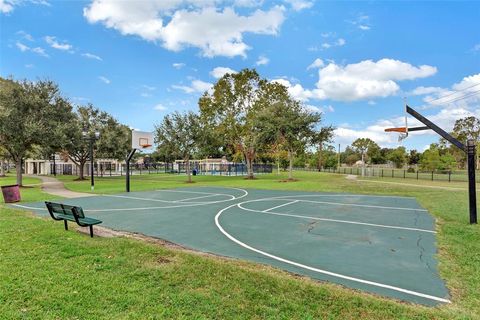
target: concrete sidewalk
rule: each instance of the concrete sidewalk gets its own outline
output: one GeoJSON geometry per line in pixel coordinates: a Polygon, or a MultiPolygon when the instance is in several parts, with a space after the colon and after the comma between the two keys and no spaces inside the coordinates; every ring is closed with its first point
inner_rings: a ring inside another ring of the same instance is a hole
{"type": "Polygon", "coordinates": [[[77,192],[71,191],[65,188],[64,183],[55,178],[49,176],[31,175],[27,175],[28,177],[37,178],[42,181],[41,185],[43,191],[50,194],[59,196],[67,198],[74,198],[81,197],[94,196],[94,194],[84,193],[77,192]]]}

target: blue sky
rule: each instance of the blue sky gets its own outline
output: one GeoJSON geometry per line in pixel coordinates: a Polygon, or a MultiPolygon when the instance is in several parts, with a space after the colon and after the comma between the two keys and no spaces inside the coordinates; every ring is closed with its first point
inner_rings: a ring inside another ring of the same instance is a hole
{"type": "MultiPolygon", "coordinates": [[[[197,110],[197,99],[226,70],[237,71],[243,68],[255,68],[263,77],[285,84],[295,98],[302,100],[307,107],[324,112],[324,123],[337,126],[335,141],[344,146],[359,137],[370,137],[383,146],[397,146],[397,136],[382,132],[385,127],[402,125],[403,99],[450,131],[456,119],[471,115],[480,116],[480,2],[399,2],[387,1],[351,2],[292,0],[286,1],[219,0],[191,1],[186,0],[138,1],[86,1],[0,0],[0,76],[24,79],[48,78],[57,82],[65,95],[77,104],[91,103],[115,116],[120,121],[140,130],[150,130],[169,112],[176,110],[197,110]]],[[[403,144],[408,148],[422,149],[439,139],[433,133],[424,132],[410,136],[403,144]]]]}

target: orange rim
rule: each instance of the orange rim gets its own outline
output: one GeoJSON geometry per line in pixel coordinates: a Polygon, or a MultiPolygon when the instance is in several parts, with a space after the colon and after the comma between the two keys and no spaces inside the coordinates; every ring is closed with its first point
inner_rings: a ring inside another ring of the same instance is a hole
{"type": "Polygon", "coordinates": [[[394,132],[405,133],[407,132],[407,128],[405,127],[398,127],[396,128],[389,128],[385,129],[385,132],[394,132]]]}

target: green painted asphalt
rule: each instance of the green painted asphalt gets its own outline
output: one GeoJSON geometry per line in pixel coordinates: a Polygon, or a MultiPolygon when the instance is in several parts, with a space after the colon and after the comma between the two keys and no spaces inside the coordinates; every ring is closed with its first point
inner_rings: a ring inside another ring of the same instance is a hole
{"type": "MultiPolygon", "coordinates": [[[[200,251],[267,264],[292,272],[385,296],[427,305],[433,305],[448,302],[448,292],[437,270],[434,219],[427,211],[420,207],[414,198],[304,192],[297,192],[207,187],[193,187],[170,190],[162,190],[87,197],[62,200],[66,204],[82,206],[87,216],[103,220],[103,226],[113,229],[139,233],[163,239],[200,251]]],[[[44,204],[37,202],[13,206],[29,209],[43,216],[47,215],[44,204]]],[[[64,228],[60,222],[57,227],[64,228]]]]}

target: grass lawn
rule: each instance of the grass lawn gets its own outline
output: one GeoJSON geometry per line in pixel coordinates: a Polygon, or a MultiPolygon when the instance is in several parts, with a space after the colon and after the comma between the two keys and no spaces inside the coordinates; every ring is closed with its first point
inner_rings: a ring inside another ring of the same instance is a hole
{"type": "MultiPolygon", "coordinates": [[[[296,172],[296,182],[279,182],[287,177],[274,174],[259,176],[257,180],[245,180],[241,177],[220,177],[202,176],[194,177],[194,186],[210,186],[380,194],[413,196],[437,218],[440,274],[446,281],[452,297],[452,304],[431,308],[401,303],[329,284],[298,277],[276,269],[247,262],[218,258],[126,238],[92,238],[76,232],[66,232],[52,221],[34,217],[27,212],[0,206],[0,314],[2,319],[36,318],[49,319],[144,319],[169,318],[265,318],[306,319],[322,318],[337,319],[415,319],[468,319],[480,318],[480,227],[468,225],[467,191],[458,191],[346,180],[344,175],[310,172],[296,172]]],[[[132,191],[189,186],[184,183],[185,177],[175,175],[153,174],[132,177],[132,191]]],[[[125,177],[96,178],[96,193],[116,193],[125,191],[125,177]]],[[[52,199],[37,187],[22,189],[22,196],[25,201],[52,199]]],[[[73,182],[74,177],[60,177],[70,190],[86,192],[90,190],[89,181],[73,182]]],[[[435,185],[466,189],[466,184],[436,182],[435,185]]],[[[416,180],[390,179],[377,179],[383,181],[416,184],[416,180]]],[[[0,178],[0,185],[13,183],[12,178],[0,178]]],[[[25,183],[36,184],[36,179],[27,179],[25,183]]],[[[426,181],[418,181],[419,185],[427,185],[426,181]]]]}

